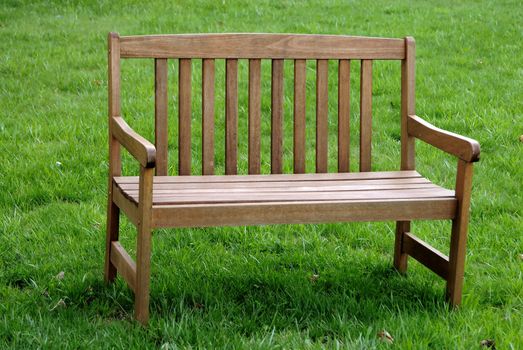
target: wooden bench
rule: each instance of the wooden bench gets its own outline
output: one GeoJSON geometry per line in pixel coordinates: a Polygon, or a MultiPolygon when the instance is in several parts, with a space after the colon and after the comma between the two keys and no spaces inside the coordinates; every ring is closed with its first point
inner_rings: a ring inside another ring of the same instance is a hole
{"type": "Polygon", "coordinates": [[[414,91],[415,81],[415,44],[413,38],[396,39],[322,35],[234,34],[125,36],[109,33],[109,182],[105,280],[111,283],[119,272],[135,294],[135,318],[144,324],[148,321],[150,273],[151,231],[159,227],[188,227],[396,220],[394,266],[402,273],[406,271],[408,255],[416,259],[447,281],[446,293],[451,305],[458,305],[461,300],[473,164],[479,158],[480,148],[476,141],[436,128],[415,115],[414,91]],[[372,60],[401,60],[401,171],[371,172],[372,60]],[[122,58],[153,58],[155,70],[155,145],[132,130],[122,117],[120,105],[120,62],[122,58]],[[420,139],[458,158],[455,191],[435,185],[415,171],[414,139],[420,139]],[[167,127],[167,59],[178,59],[178,176],[168,176],[167,127]],[[282,160],[284,60],[294,60],[294,101],[293,174],[282,174],[282,160]],[[305,174],[306,60],[316,60],[316,172],[305,174]],[[214,175],[215,64],[225,61],[225,175],[214,175]],[[192,111],[191,60],[202,60],[201,128],[202,158],[201,175],[191,175],[191,127],[192,111]],[[260,174],[261,122],[261,62],[264,58],[271,61],[271,174],[260,174]],[[248,175],[238,175],[238,59],[248,59],[248,175]],[[350,64],[361,60],[360,89],[359,172],[349,172],[349,112],[350,64]],[[328,147],[328,60],[336,60],[338,69],[338,173],[327,173],[328,147]],[[411,233],[411,221],[420,219],[451,219],[452,227],[449,256],[444,255],[411,233]],[[138,227],[136,264],[119,242],[119,216],[121,210],[138,227]],[[141,164],[139,177],[121,176],[121,145],[141,164]]]}

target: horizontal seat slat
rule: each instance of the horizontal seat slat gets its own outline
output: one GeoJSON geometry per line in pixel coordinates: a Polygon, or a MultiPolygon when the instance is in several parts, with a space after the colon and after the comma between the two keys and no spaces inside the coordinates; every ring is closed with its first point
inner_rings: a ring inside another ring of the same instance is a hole
{"type": "MultiPolygon", "coordinates": [[[[398,171],[394,172],[306,174],[203,176],[154,176],[153,189],[153,215],[154,226],[192,227],[226,225],[238,225],[284,223],[307,223],[337,221],[372,220],[400,220],[453,218],[455,214],[456,200],[454,192],[435,185],[415,171],[398,171]]],[[[139,199],[138,177],[114,177],[114,183],[120,197],[137,206],[139,199]]]]}
{"type": "MultiPolygon", "coordinates": [[[[325,186],[319,187],[307,186],[287,188],[281,186],[273,188],[267,187],[261,187],[254,188],[244,187],[234,188],[236,187],[224,188],[206,188],[202,189],[190,188],[177,189],[167,188],[154,188],[154,193],[157,195],[165,195],[169,194],[173,195],[196,194],[203,194],[201,195],[214,194],[219,195],[222,193],[246,193],[250,194],[267,193],[283,193],[308,192],[353,191],[371,191],[376,190],[383,191],[390,190],[413,189],[438,189],[438,187],[432,184],[424,184],[400,185],[392,184],[390,185],[380,185],[376,186],[372,185],[362,186],[325,186]]],[[[128,189],[124,191],[130,195],[138,195],[138,189],[128,189]]]]}
{"type": "Polygon", "coordinates": [[[184,34],[133,36],[120,36],[120,57],[125,58],[205,58],[238,59],[236,58],[255,59],[405,59],[405,43],[403,39],[378,38],[367,37],[332,35],[282,34],[184,34]]]}
{"type": "Polygon", "coordinates": [[[222,204],[172,205],[154,207],[152,215],[153,225],[157,227],[205,227],[274,224],[290,224],[363,221],[411,220],[422,219],[450,219],[455,217],[457,199],[433,199],[385,200],[367,200],[347,202],[345,201],[305,202],[284,202],[276,203],[270,202],[258,203],[222,204]]]}
{"type": "MultiPolygon", "coordinates": [[[[343,187],[377,186],[390,185],[401,185],[407,187],[411,185],[426,184],[432,184],[427,179],[421,178],[406,178],[404,179],[388,179],[352,180],[311,181],[261,181],[239,182],[223,182],[217,183],[213,182],[203,183],[188,183],[184,182],[180,183],[175,182],[167,183],[163,182],[159,183],[154,183],[153,187],[155,190],[166,189],[173,189],[177,190],[186,189],[195,189],[197,190],[223,188],[221,189],[239,189],[243,188],[250,189],[257,188],[255,189],[267,188],[271,189],[278,188],[289,188],[312,187],[317,188],[334,187],[338,186],[343,187]]],[[[124,190],[138,190],[138,183],[120,183],[118,186],[124,190]]]]}
{"type": "MultiPolygon", "coordinates": [[[[301,192],[279,193],[234,193],[226,192],[222,193],[202,194],[153,195],[153,205],[176,204],[220,203],[242,203],[273,202],[284,201],[288,202],[305,201],[317,201],[344,200],[348,201],[370,199],[404,199],[427,198],[441,198],[445,197],[452,198],[454,194],[450,191],[442,191],[411,189],[413,190],[379,191],[352,191],[349,193],[336,191],[324,192],[309,192],[305,193],[301,192]]],[[[137,202],[137,196],[130,195],[137,202]]]]}
{"type": "MultiPolygon", "coordinates": [[[[351,173],[334,173],[312,174],[291,174],[257,175],[223,175],[201,176],[155,176],[154,183],[184,182],[188,183],[227,182],[250,182],[263,180],[264,181],[318,181],[343,180],[384,179],[409,178],[423,178],[417,171],[385,171],[383,172],[351,173]]],[[[126,183],[138,183],[138,176],[122,176],[113,178],[118,184],[126,183]]]]}

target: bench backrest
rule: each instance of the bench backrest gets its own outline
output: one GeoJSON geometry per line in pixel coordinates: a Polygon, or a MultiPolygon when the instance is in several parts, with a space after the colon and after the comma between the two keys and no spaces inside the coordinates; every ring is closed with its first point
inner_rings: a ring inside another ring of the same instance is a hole
{"type": "Polygon", "coordinates": [[[191,175],[191,101],[192,97],[191,76],[191,60],[202,59],[202,133],[202,175],[214,174],[214,143],[215,59],[225,59],[225,92],[225,174],[236,174],[238,155],[238,59],[247,59],[249,68],[248,95],[248,174],[260,174],[261,59],[271,60],[271,173],[282,173],[282,161],[284,60],[294,60],[294,111],[293,164],[295,173],[304,173],[306,141],[305,124],[306,76],[306,60],[316,60],[316,173],[327,172],[328,148],[328,60],[338,60],[338,172],[349,172],[350,107],[349,102],[350,78],[350,65],[353,60],[361,60],[360,91],[360,171],[371,171],[372,67],[373,59],[402,60],[401,88],[401,170],[414,169],[414,141],[407,133],[407,116],[414,113],[414,84],[415,46],[413,38],[397,39],[326,35],[275,34],[218,34],[130,36],[119,37],[116,33],[109,33],[109,117],[120,116],[120,58],[155,58],[155,143],[157,150],[156,175],[167,175],[168,164],[167,155],[167,60],[173,58],[178,59],[179,65],[178,84],[179,160],[179,175],[191,175]]]}

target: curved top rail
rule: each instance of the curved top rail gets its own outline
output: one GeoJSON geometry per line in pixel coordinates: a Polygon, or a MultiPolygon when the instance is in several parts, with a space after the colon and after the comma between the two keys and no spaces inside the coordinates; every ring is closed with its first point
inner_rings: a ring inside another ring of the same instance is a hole
{"type": "Polygon", "coordinates": [[[228,34],[183,34],[161,35],[127,36],[120,37],[120,57],[125,58],[238,58],[248,59],[252,58],[267,59],[405,59],[405,39],[399,39],[368,37],[333,35],[283,34],[240,33],[240,34],[230,33],[228,34]]]}

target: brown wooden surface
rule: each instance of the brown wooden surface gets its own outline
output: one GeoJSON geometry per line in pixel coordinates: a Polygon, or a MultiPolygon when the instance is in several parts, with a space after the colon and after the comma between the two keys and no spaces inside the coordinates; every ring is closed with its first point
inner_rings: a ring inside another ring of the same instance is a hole
{"type": "Polygon", "coordinates": [[[411,224],[410,221],[398,221],[396,224],[395,236],[394,259],[393,264],[396,269],[402,274],[406,273],[407,269],[408,261],[408,255],[405,251],[404,246],[404,240],[405,236],[403,235],[407,232],[410,232],[411,228],[411,224]]]}
{"type": "Polygon", "coordinates": [[[277,174],[282,173],[283,137],[283,93],[284,77],[283,73],[284,67],[284,60],[278,59],[274,59],[272,62],[272,72],[271,95],[271,174],[277,174]]]}
{"type": "Polygon", "coordinates": [[[419,117],[411,114],[408,118],[408,134],[434,146],[467,162],[475,162],[479,160],[480,152],[480,146],[478,142],[472,139],[450,132],[437,128],[419,117]]]}
{"type": "Polygon", "coordinates": [[[479,159],[479,145],[476,141],[436,128],[415,115],[415,46],[413,38],[397,39],[369,38],[325,35],[242,34],[161,35],[122,37],[112,32],[109,36],[109,181],[105,281],[112,282],[118,270],[134,291],[136,318],[145,325],[148,321],[151,242],[151,230],[155,227],[189,227],[397,220],[394,266],[405,273],[409,254],[447,280],[447,296],[452,305],[458,305],[461,300],[472,175],[472,162],[479,159]],[[401,98],[401,171],[371,172],[372,102],[372,63],[373,59],[397,59],[402,61],[401,98]],[[120,57],[148,57],[155,58],[155,146],[132,130],[120,116],[120,57]],[[455,192],[437,186],[414,171],[414,141],[416,137],[459,158],[455,192]],[[168,175],[167,145],[167,58],[179,58],[179,176],[153,176],[155,164],[157,175],[168,175]],[[238,58],[249,59],[249,175],[237,175],[238,149],[238,58]],[[209,175],[214,173],[214,111],[215,59],[226,58],[225,111],[225,176],[209,175]],[[202,57],[202,176],[185,176],[191,174],[191,61],[202,57]],[[294,59],[294,174],[282,174],[284,59],[294,59]],[[259,175],[261,164],[261,59],[272,59],[271,128],[271,175],[259,175]],[[360,173],[350,173],[350,59],[361,59],[360,120],[360,173]],[[316,174],[305,174],[306,136],[306,59],[316,60],[316,174]],[[328,167],[328,59],[338,59],[338,173],[327,175],[328,167]],[[420,219],[453,219],[449,258],[411,234],[411,221],[420,219]],[[121,209],[138,228],[136,265],[118,241],[119,215],[121,209]],[[141,164],[139,177],[121,177],[120,145],[124,146],[141,164]]]}
{"type": "MultiPolygon", "coordinates": [[[[414,138],[408,135],[407,120],[409,114],[414,114],[415,108],[415,44],[414,39],[410,37],[404,38],[405,50],[405,57],[401,62],[401,124],[400,128],[401,132],[401,159],[400,170],[411,170],[415,169],[415,142],[414,138]]],[[[403,245],[405,232],[410,232],[411,228],[410,222],[404,221],[398,221],[396,224],[395,247],[394,254],[394,266],[401,273],[405,273],[407,269],[408,254],[405,253],[403,245]]]]}
{"type": "Polygon", "coordinates": [[[405,232],[403,235],[403,248],[406,254],[408,254],[443,278],[447,280],[449,268],[449,258],[445,255],[436,249],[409,232],[405,232]]]}
{"type": "MultiPolygon", "coordinates": [[[[244,203],[277,202],[322,201],[342,200],[347,201],[394,199],[445,198],[454,198],[454,192],[442,188],[433,184],[421,177],[403,177],[383,179],[378,177],[374,178],[357,178],[353,177],[342,180],[336,178],[319,180],[299,181],[293,176],[280,176],[281,180],[266,181],[264,176],[256,176],[247,175],[238,177],[243,179],[235,182],[227,181],[221,181],[217,178],[225,178],[229,176],[209,176],[200,178],[208,182],[186,182],[178,181],[180,177],[173,177],[155,178],[153,189],[153,205],[177,204],[244,203]]],[[[115,182],[126,197],[138,203],[139,199],[139,189],[136,182],[131,182],[125,178],[114,178],[115,182]],[[119,182],[124,179],[128,182],[119,182]]]]}
{"type": "MultiPolygon", "coordinates": [[[[392,185],[400,187],[401,186],[422,185],[429,185],[434,186],[428,179],[421,177],[374,178],[351,179],[337,178],[325,179],[327,178],[313,179],[309,177],[305,179],[294,179],[288,176],[283,176],[278,180],[268,179],[264,176],[259,176],[257,179],[245,178],[242,174],[237,181],[220,181],[223,176],[209,177],[205,177],[199,181],[183,181],[184,179],[176,177],[155,177],[154,182],[154,190],[167,190],[184,191],[186,190],[199,192],[200,191],[205,192],[207,189],[220,191],[223,189],[231,189],[242,191],[244,187],[249,191],[257,191],[261,189],[265,189],[272,192],[276,191],[280,191],[280,186],[284,191],[295,190],[306,190],[318,188],[321,190],[325,188],[330,187],[343,189],[343,187],[354,187],[369,186],[372,190],[373,186],[392,185]]],[[[121,190],[137,191],[138,187],[137,176],[130,179],[127,177],[116,177],[115,182],[121,190]]]]}
{"type": "Polygon", "coordinates": [[[179,157],[179,162],[178,166],[180,175],[191,175],[191,169],[191,106],[191,59],[179,59],[179,122],[178,135],[179,143],[178,147],[179,157]]]}
{"type": "Polygon", "coordinates": [[[129,152],[142,166],[150,168],[155,167],[156,153],[154,145],[134,131],[125,121],[122,117],[111,117],[111,128],[113,136],[117,139],[120,144],[126,148],[129,152]]]}
{"type": "Polygon", "coordinates": [[[152,202],[153,170],[147,168],[141,167],[139,181],[139,202],[138,207],[140,218],[138,224],[137,231],[136,274],[135,303],[135,318],[141,323],[146,325],[149,318],[149,307],[150,271],[151,244],[152,214],[152,202]]]}
{"type": "Polygon", "coordinates": [[[248,160],[249,174],[259,174],[261,165],[260,146],[261,148],[261,65],[261,59],[251,59],[249,62],[249,92],[248,113],[249,117],[248,134],[248,141],[249,145],[248,150],[248,160]]]}
{"type": "Polygon", "coordinates": [[[226,59],[226,115],[225,132],[226,138],[225,153],[226,159],[225,174],[230,175],[237,174],[237,168],[238,128],[238,95],[237,91],[238,85],[238,61],[235,59],[226,59]]]}
{"type": "Polygon", "coordinates": [[[360,87],[360,157],[360,172],[367,172],[371,171],[372,125],[372,61],[368,60],[362,60],[361,62],[360,87]]]}
{"type": "Polygon", "coordinates": [[[188,34],[166,35],[128,36],[121,37],[121,57],[194,58],[238,58],[283,59],[403,59],[406,54],[403,39],[376,38],[332,35],[282,34],[188,34]]]}
{"type": "Polygon", "coordinates": [[[366,221],[410,220],[417,219],[449,219],[455,214],[456,203],[455,199],[433,199],[379,200],[312,202],[251,203],[229,204],[211,204],[159,206],[153,209],[153,222],[155,227],[194,227],[281,224],[322,223],[331,222],[366,221]]]}
{"type": "MultiPolygon", "coordinates": [[[[178,176],[174,177],[170,176],[166,177],[158,176],[154,177],[155,183],[169,182],[188,183],[226,182],[243,182],[266,181],[321,181],[344,180],[353,180],[358,181],[368,179],[386,179],[409,178],[421,178],[422,176],[416,171],[391,171],[360,173],[343,173],[305,174],[251,175],[247,177],[244,175],[237,175],[193,176],[178,176]]],[[[137,176],[124,176],[114,178],[119,184],[124,183],[135,183],[139,180],[137,176]]]]}
{"type": "Polygon", "coordinates": [[[104,274],[104,278],[106,283],[114,281],[116,274],[116,267],[110,262],[111,242],[118,240],[119,232],[119,209],[113,202],[113,182],[112,177],[121,175],[121,156],[120,145],[113,135],[112,126],[112,118],[121,114],[120,105],[120,46],[118,33],[108,33],[108,122],[109,158],[107,212],[106,227],[106,244],[104,274]]]}
{"type": "Polygon", "coordinates": [[[411,37],[405,37],[405,46],[406,56],[401,65],[401,170],[411,170],[415,169],[415,141],[413,137],[408,134],[408,115],[412,115],[415,114],[415,40],[411,37]]]}
{"type": "Polygon", "coordinates": [[[339,60],[338,71],[338,172],[349,172],[350,170],[349,164],[350,154],[350,60],[339,60]]]}
{"type": "Polygon", "coordinates": [[[136,264],[127,252],[118,241],[113,241],[111,247],[111,261],[117,269],[118,273],[122,276],[132,290],[135,291],[136,289],[136,264]]]}
{"type": "Polygon", "coordinates": [[[324,173],[328,171],[328,60],[322,60],[317,60],[316,83],[316,173],[324,173]]]}
{"type": "Polygon", "coordinates": [[[306,60],[302,59],[294,60],[294,113],[293,136],[293,167],[294,173],[306,173],[306,60]]]}
{"type": "Polygon", "coordinates": [[[449,260],[449,273],[446,290],[447,297],[451,304],[455,306],[459,306],[461,302],[463,280],[466,249],[467,234],[469,218],[470,199],[471,195],[473,168],[473,163],[464,161],[459,158],[456,179],[456,187],[457,209],[456,218],[452,221],[452,225],[449,260]]]}
{"type": "MultiPolygon", "coordinates": [[[[124,192],[115,184],[113,184],[113,199],[114,203],[117,207],[117,209],[121,209],[130,221],[137,227],[139,219],[139,215],[137,202],[133,201],[129,201],[129,198],[125,196],[124,192]]],[[[136,183],[136,187],[138,186],[136,183]]]]}
{"type": "Polygon", "coordinates": [[[168,70],[167,59],[155,59],[155,141],[156,153],[156,175],[163,176],[168,175],[168,96],[167,92],[168,70]]]}
{"type": "Polygon", "coordinates": [[[215,98],[214,94],[215,76],[215,63],[213,59],[204,59],[202,63],[202,175],[210,175],[214,174],[214,136],[215,114],[215,98]]]}

